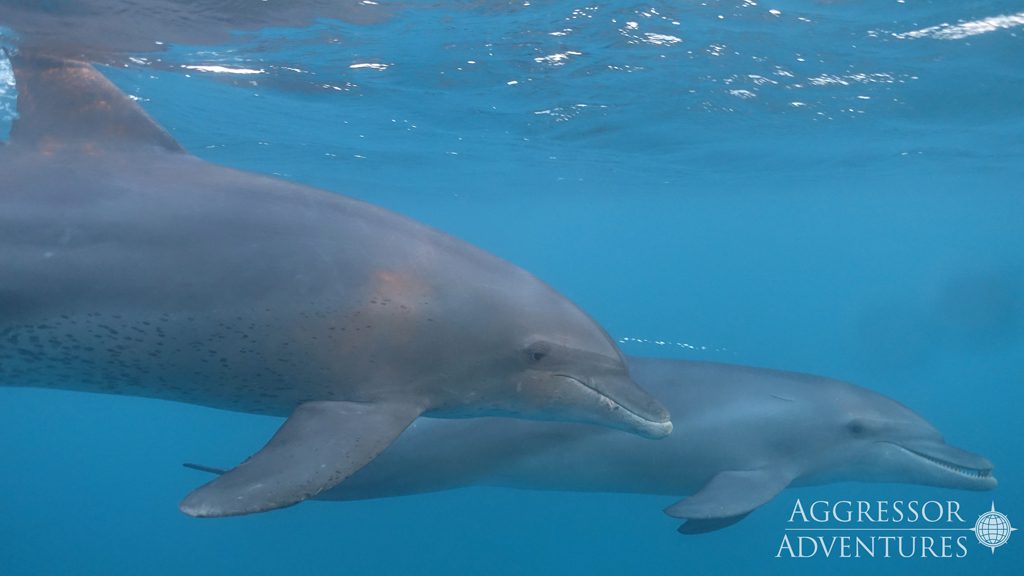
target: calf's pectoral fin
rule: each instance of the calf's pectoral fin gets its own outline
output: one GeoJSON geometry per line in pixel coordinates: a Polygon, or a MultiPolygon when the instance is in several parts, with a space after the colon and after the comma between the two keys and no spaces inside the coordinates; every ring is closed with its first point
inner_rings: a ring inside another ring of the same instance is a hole
{"type": "Polygon", "coordinates": [[[677,531],[681,534],[688,535],[701,534],[719,530],[730,526],[744,519],[750,513],[745,513],[739,515],[721,518],[703,519],[689,519],[678,527],[677,531]]]}
{"type": "Polygon", "coordinates": [[[771,500],[791,482],[792,476],[780,470],[767,469],[755,470],[729,470],[718,473],[696,493],[676,503],[665,509],[666,514],[673,517],[688,519],[685,527],[695,520],[700,521],[690,529],[694,532],[679,531],[686,533],[693,533],[711,531],[707,529],[700,530],[701,521],[717,521],[705,525],[713,531],[717,522],[722,528],[740,520],[748,513],[771,500]]]}
{"type": "Polygon", "coordinates": [[[190,493],[180,504],[181,511],[195,517],[218,517],[255,513],[293,505],[336,485],[368,463],[389,445],[422,412],[422,408],[413,404],[316,401],[299,405],[269,442],[258,452],[241,464],[190,493]]]}

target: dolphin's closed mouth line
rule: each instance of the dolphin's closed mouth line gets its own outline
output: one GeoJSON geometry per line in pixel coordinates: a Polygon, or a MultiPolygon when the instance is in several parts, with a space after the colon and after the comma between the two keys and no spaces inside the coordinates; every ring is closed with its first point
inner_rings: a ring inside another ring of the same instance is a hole
{"type": "Polygon", "coordinates": [[[992,469],[980,469],[963,466],[934,457],[917,451],[898,444],[893,444],[904,450],[952,472],[972,478],[982,479],[991,477],[992,469]]]}
{"type": "Polygon", "coordinates": [[[650,423],[660,427],[670,423],[670,421],[657,421],[641,415],[621,404],[614,399],[593,387],[584,381],[568,374],[557,373],[556,376],[567,378],[590,390],[606,401],[628,413],[641,421],[650,423]]]}

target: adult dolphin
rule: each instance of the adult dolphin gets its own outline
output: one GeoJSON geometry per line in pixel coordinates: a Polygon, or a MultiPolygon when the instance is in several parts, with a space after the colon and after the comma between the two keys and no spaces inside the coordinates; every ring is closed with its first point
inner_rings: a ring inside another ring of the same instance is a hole
{"type": "Polygon", "coordinates": [[[564,423],[525,423],[500,417],[464,421],[420,420],[413,424],[383,454],[344,483],[317,497],[321,499],[346,500],[386,497],[478,485],[548,490],[643,493],[688,496],[665,510],[669,515],[687,520],[679,530],[686,535],[728,527],[773,498],[786,487],[844,481],[900,482],[972,490],[989,490],[996,486],[991,463],[984,457],[947,445],[939,431],[909,408],[885,396],[858,386],[819,376],[722,364],[643,358],[628,359],[633,378],[666,404],[677,420],[676,432],[661,442],[646,442],[616,431],[564,423]]]}
{"type": "Polygon", "coordinates": [[[294,504],[338,483],[371,460],[420,415],[458,417],[504,414],[536,419],[555,418],[611,425],[653,438],[667,435],[672,427],[666,409],[630,381],[622,356],[605,332],[573,304],[524,270],[448,235],[373,205],[289,182],[212,165],[186,153],[134,103],[87,64],[24,54],[13,56],[19,115],[0,159],[0,383],[149,396],[234,410],[291,416],[263,449],[228,473],[189,494],[180,508],[194,516],[222,516],[257,512],[294,504]]]}

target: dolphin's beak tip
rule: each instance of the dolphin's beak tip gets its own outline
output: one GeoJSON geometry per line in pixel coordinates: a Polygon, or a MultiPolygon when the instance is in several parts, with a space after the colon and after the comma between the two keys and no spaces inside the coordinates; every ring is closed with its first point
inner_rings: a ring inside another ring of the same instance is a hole
{"type": "Polygon", "coordinates": [[[203,518],[212,516],[216,516],[210,508],[197,501],[195,497],[194,493],[190,493],[178,505],[179,511],[188,516],[195,518],[203,518]]]}
{"type": "Polygon", "coordinates": [[[650,422],[643,431],[644,435],[645,436],[652,439],[659,439],[669,436],[673,430],[673,425],[670,419],[662,422],[650,422]]]}
{"type": "Polygon", "coordinates": [[[671,420],[669,420],[665,422],[664,427],[664,432],[663,436],[667,436],[671,434],[674,428],[674,426],[671,420]]]}

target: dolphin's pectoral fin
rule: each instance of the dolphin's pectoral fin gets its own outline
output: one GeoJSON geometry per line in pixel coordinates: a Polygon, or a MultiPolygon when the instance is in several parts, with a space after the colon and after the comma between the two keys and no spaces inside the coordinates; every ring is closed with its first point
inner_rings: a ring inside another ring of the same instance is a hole
{"type": "Polygon", "coordinates": [[[694,520],[725,519],[744,515],[769,501],[790,483],[792,476],[780,470],[767,469],[741,471],[731,470],[718,473],[699,491],[665,509],[669,516],[694,520]]]}
{"type": "Polygon", "coordinates": [[[676,530],[681,534],[688,535],[701,534],[719,530],[730,526],[744,519],[749,513],[729,517],[706,519],[689,519],[676,530]]]}
{"type": "Polygon", "coordinates": [[[200,517],[218,517],[254,513],[293,505],[334,486],[367,464],[390,444],[423,410],[413,404],[317,401],[301,404],[262,449],[238,466],[190,493],[180,504],[180,509],[188,515],[200,517]]]}

